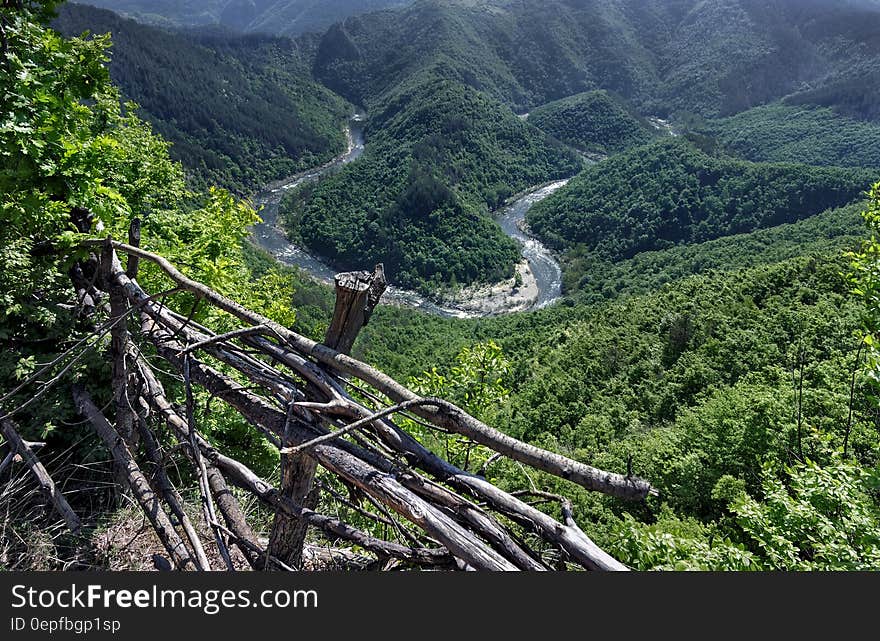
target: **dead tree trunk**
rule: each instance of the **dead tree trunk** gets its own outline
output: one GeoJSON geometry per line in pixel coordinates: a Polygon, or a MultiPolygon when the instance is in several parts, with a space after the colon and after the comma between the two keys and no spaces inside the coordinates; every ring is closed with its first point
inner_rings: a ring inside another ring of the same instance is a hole
{"type": "MultiPolygon", "coordinates": [[[[108,242],[104,247],[101,260],[102,276],[105,282],[104,289],[109,292],[109,298],[111,321],[117,321],[111,331],[112,384],[115,409],[115,428],[129,449],[135,450],[137,445],[137,428],[138,417],[136,413],[134,400],[138,395],[134,387],[134,382],[126,360],[126,346],[129,340],[129,333],[124,319],[129,313],[129,302],[123,289],[113,282],[110,270],[112,263],[113,248],[108,242]]],[[[113,469],[116,480],[115,488],[117,492],[127,487],[128,472],[119,461],[114,460],[113,469]]],[[[121,495],[117,493],[116,502],[121,501],[121,495]]]]}
{"type": "Polygon", "coordinates": [[[195,565],[191,554],[175,529],[170,519],[162,506],[159,498],[143,474],[124,440],[94,404],[90,396],[80,386],[73,386],[73,398],[79,412],[91,422],[95,430],[105,444],[118,467],[126,471],[126,481],[144,513],[151,522],[155,531],[174,562],[175,567],[180,570],[185,570],[190,565],[195,565]]]}
{"type": "MultiPolygon", "coordinates": [[[[357,272],[341,273],[336,276],[336,300],[334,314],[325,336],[325,345],[341,353],[349,354],[362,327],[366,325],[387,286],[383,264],[378,264],[372,275],[367,272],[357,272]]],[[[284,497],[308,509],[316,509],[319,502],[319,491],[314,482],[318,464],[316,460],[306,452],[300,453],[286,453],[281,455],[281,492],[284,497]]],[[[267,553],[267,569],[273,569],[272,557],[278,559],[289,566],[299,568],[302,564],[302,553],[308,527],[307,523],[279,510],[275,515],[267,553]]],[[[283,434],[284,447],[291,445],[289,434],[283,434]]]]}
{"type": "MultiPolygon", "coordinates": [[[[394,558],[405,564],[441,567],[453,561],[459,569],[510,570],[543,570],[551,567],[545,554],[555,547],[559,557],[586,569],[625,570],[624,566],[603,552],[575,522],[569,502],[560,495],[562,522],[512,494],[439,458],[390,417],[407,411],[421,418],[425,427],[469,436],[496,453],[590,489],[621,498],[641,499],[654,491],[646,481],[600,470],[513,439],[442,400],[420,397],[375,368],[300,335],[184,276],[161,256],[114,242],[114,247],[157,264],[181,290],[193,292],[205,302],[245,322],[246,327],[220,333],[158,303],[128,276],[113,252],[110,257],[113,284],[125,291],[132,312],[140,316],[140,332],[129,337],[128,367],[137,377],[135,389],[190,450],[198,450],[219,483],[208,482],[213,493],[225,496],[235,509],[235,499],[225,487],[225,479],[258,499],[286,521],[288,529],[278,526],[274,545],[292,545],[286,535],[306,526],[321,528],[331,541],[349,541],[381,561],[394,558]],[[237,462],[212,449],[174,409],[156,383],[141,345],[145,345],[174,370],[185,375],[187,391],[195,384],[233,409],[286,455],[310,456],[334,479],[367,499],[347,501],[328,488],[341,512],[326,517],[291,499],[294,492],[306,497],[305,488],[314,475],[285,474],[285,492],[267,484],[237,462]],[[374,527],[390,527],[395,540],[384,541],[345,523],[346,513],[370,520],[374,527]],[[375,389],[369,401],[358,400],[363,383],[375,389]],[[211,357],[213,365],[193,355],[198,351],[211,357]]],[[[344,314],[336,316],[325,342],[350,349],[354,339],[351,324],[363,326],[382,289],[362,284],[363,277],[339,277],[358,291],[343,293],[355,307],[338,303],[344,314]]],[[[298,563],[290,563],[263,549],[242,517],[220,507],[228,527],[210,521],[249,552],[254,567],[265,567],[267,558],[278,568],[301,567],[302,539],[294,540],[298,563]]],[[[106,244],[96,240],[83,245],[94,247],[106,244]]],[[[149,511],[155,505],[147,500],[141,505],[149,511]]]]}
{"type": "Polygon", "coordinates": [[[3,462],[4,466],[10,464],[16,454],[20,455],[37,480],[45,496],[51,501],[58,512],[64,519],[69,529],[76,534],[81,528],[81,521],[57,487],[51,476],[32,450],[31,445],[22,439],[11,420],[4,420],[0,425],[0,431],[9,443],[10,451],[7,457],[3,462]]]}
{"type": "Polygon", "coordinates": [[[325,336],[324,345],[340,353],[349,354],[360,331],[368,322],[387,286],[383,264],[378,264],[372,274],[365,272],[351,272],[338,274],[335,278],[336,301],[333,318],[325,336]]]}

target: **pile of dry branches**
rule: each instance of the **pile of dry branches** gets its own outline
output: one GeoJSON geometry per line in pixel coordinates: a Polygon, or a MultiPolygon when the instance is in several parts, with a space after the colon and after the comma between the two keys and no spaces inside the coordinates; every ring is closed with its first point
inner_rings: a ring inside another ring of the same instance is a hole
{"type": "MultiPolygon", "coordinates": [[[[135,226],[128,245],[108,239],[86,242],[93,255],[70,271],[83,310],[102,322],[99,331],[112,336],[113,386],[112,423],[82,387],[73,387],[75,403],[111,452],[116,478],[139,503],[176,569],[212,570],[206,546],[216,546],[227,569],[233,568],[230,550],[235,545],[255,570],[302,568],[307,528],[319,529],[328,540],[360,550],[358,555],[347,553],[352,567],[415,567],[476,570],[549,570],[556,566],[527,543],[526,533],[565,562],[594,570],[626,570],[625,566],[600,549],[576,524],[567,498],[528,491],[509,493],[437,456],[395,423],[392,417],[405,414],[426,427],[458,435],[521,464],[567,480],[588,489],[629,500],[641,500],[653,491],[648,483],[634,477],[602,471],[511,438],[444,400],[420,397],[375,368],[345,355],[385,289],[383,273],[338,276],[336,312],[324,343],[317,343],[245,308],[182,274],[162,257],[138,248],[135,226]],[[281,465],[280,487],[274,487],[251,469],[212,446],[198,431],[193,401],[196,386],[230,406],[278,448],[281,465]],[[213,533],[213,541],[202,540],[165,468],[157,426],[165,424],[183,449],[197,479],[203,516],[213,533]],[[335,476],[356,498],[350,504],[362,517],[391,527],[396,540],[386,541],[318,510],[318,467],[335,476]],[[242,328],[220,335],[166,307],[165,296],[183,291],[237,319],[242,328]],[[255,535],[230,485],[251,494],[275,514],[268,542],[255,535]],[[186,401],[175,406],[144,353],[157,354],[182,380],[186,401]],[[137,283],[140,260],[152,261],[173,283],[173,289],[153,296],[137,283]],[[558,521],[525,500],[558,501],[563,520],[558,521]],[[158,471],[147,477],[141,467],[146,464],[158,471]],[[128,256],[125,268],[118,255],[128,256]]],[[[48,496],[72,530],[80,529],[80,521],[7,415],[2,418],[3,432],[15,451],[25,458],[48,496]]]]}

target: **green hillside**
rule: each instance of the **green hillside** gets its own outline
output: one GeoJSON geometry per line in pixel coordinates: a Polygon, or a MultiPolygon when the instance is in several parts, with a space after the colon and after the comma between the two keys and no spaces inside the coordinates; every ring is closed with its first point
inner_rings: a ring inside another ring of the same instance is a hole
{"type": "Polygon", "coordinates": [[[775,103],[749,110],[730,117],[706,123],[698,128],[701,133],[715,137],[719,143],[732,153],[748,160],[778,162],[798,162],[815,165],[880,167],[880,123],[861,121],[840,114],[831,109],[812,106],[797,106],[775,103]]]}
{"type": "Polygon", "coordinates": [[[221,25],[242,31],[294,36],[305,33],[323,31],[332,24],[349,16],[408,4],[407,0],[254,0],[88,0],[87,4],[112,10],[147,24],[183,27],[221,25]]]}
{"type": "Polygon", "coordinates": [[[297,46],[291,41],[260,36],[239,37],[228,34],[185,34],[147,27],[104,10],[73,4],[63,6],[54,25],[68,35],[112,33],[111,76],[126,98],[140,104],[142,114],[172,145],[172,157],[182,162],[199,185],[216,184],[245,194],[270,181],[319,164],[341,152],[344,142],[342,127],[352,110],[344,101],[311,79],[310,71],[297,46]]]}
{"type": "Polygon", "coordinates": [[[594,91],[580,94],[544,105],[531,111],[528,116],[528,122],[563,142],[583,151],[607,154],[618,152],[647,143],[656,135],[649,123],[632,115],[625,106],[604,91],[594,91]]]}
{"type": "Polygon", "coordinates": [[[880,10],[875,3],[784,0],[768,4],[759,0],[698,1],[694,0],[606,0],[527,2],[476,2],[460,0],[423,0],[404,10],[355,17],[329,30],[316,59],[316,73],[321,80],[353,101],[362,102],[392,86],[402,76],[430,67],[492,94],[520,111],[592,89],[610,89],[633,103],[643,115],[693,112],[707,117],[735,113],[784,96],[852,111],[870,118],[872,82],[880,57],[876,35],[880,30],[880,10]]]}
{"type": "Polygon", "coordinates": [[[588,168],[565,188],[530,210],[527,219],[537,236],[559,248],[580,244],[606,258],[613,260],[632,257],[640,252],[667,248],[675,245],[700,242],[801,220],[859,198],[878,176],[877,171],[818,167],[804,165],[751,163],[707,155],[684,139],[670,139],[625,153],[588,168]]]}
{"type": "Polygon", "coordinates": [[[357,268],[383,260],[394,283],[413,288],[430,289],[447,282],[466,283],[510,277],[520,251],[487,215],[510,195],[536,184],[570,175],[580,167],[578,159],[489,97],[466,86],[438,78],[426,77],[393,95],[373,117],[368,132],[367,152],[360,160],[314,187],[305,187],[285,200],[281,206],[289,233],[342,268],[357,268]]]}

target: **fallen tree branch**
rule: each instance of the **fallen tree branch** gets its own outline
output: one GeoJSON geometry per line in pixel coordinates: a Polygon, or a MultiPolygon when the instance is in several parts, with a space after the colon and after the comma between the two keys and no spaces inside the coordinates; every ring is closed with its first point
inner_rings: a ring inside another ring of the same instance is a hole
{"type": "MultiPolygon", "coordinates": [[[[137,425],[144,448],[155,469],[154,475],[156,487],[162,495],[166,503],[180,523],[194,556],[194,562],[198,570],[208,571],[212,569],[210,563],[199,536],[196,530],[183,507],[184,501],[169,479],[159,444],[152,432],[143,420],[139,418],[137,425]]],[[[138,399],[145,403],[143,399],[138,399]]]]}
{"type": "MultiPolygon", "coordinates": [[[[175,315],[153,305],[142,306],[151,319],[143,324],[143,332],[158,348],[160,356],[181,372],[183,346],[175,339],[179,335],[191,344],[210,340],[205,350],[272,392],[273,403],[282,397],[291,411],[286,414],[208,365],[194,361],[193,381],[233,407],[255,426],[291,442],[293,448],[308,443],[316,460],[341,479],[411,521],[452,551],[464,565],[474,569],[544,569],[543,565],[523,549],[509,533],[479,507],[447,489],[431,483],[408,470],[407,464],[423,469],[440,482],[483,500],[488,506],[564,550],[571,559],[590,569],[627,569],[599,549],[573,522],[561,523],[515,497],[437,457],[392,422],[354,401],[331,374],[342,370],[334,364],[354,360],[337,353],[330,365],[319,356],[325,348],[317,344],[310,354],[302,355],[292,343],[298,336],[240,307],[248,318],[266,326],[270,335],[276,335],[285,347],[277,346],[264,335],[242,336],[241,343],[255,347],[304,378],[308,401],[293,401],[304,396],[298,385],[280,372],[220,341],[211,341],[209,329],[199,337],[190,319],[175,320],[175,315]],[[382,451],[363,448],[340,438],[340,430],[352,431],[351,424],[372,424],[382,451]],[[322,426],[339,424],[338,430],[330,433],[322,426]],[[326,411],[339,418],[331,423],[326,411]],[[310,362],[306,356],[318,359],[321,365],[310,362]]],[[[497,438],[509,438],[442,400],[421,398],[407,391],[412,397],[397,404],[413,402],[417,414],[439,428],[463,435],[472,429],[494,449],[505,450],[497,438]]],[[[576,479],[585,470],[595,469],[511,439],[504,453],[514,460],[547,454],[548,465],[559,476],[576,479]],[[575,466],[573,475],[559,466],[560,462],[575,466]]],[[[126,277],[114,256],[114,278],[136,305],[148,296],[137,284],[126,277]]],[[[198,298],[213,303],[211,296],[220,296],[208,290],[209,294],[197,293],[198,298]]],[[[369,384],[375,383],[355,374],[351,374],[369,384]]]]}
{"type": "MultiPolygon", "coordinates": [[[[385,442],[434,476],[457,487],[482,498],[495,508],[509,516],[515,516],[515,520],[555,543],[566,548],[570,556],[586,567],[594,569],[625,570],[625,566],[616,562],[598,548],[583,532],[565,529],[563,525],[546,515],[482,480],[477,479],[436,456],[403,431],[379,421],[375,424],[385,442]]],[[[535,561],[519,548],[509,535],[498,536],[503,530],[490,519],[486,522],[472,517],[480,511],[471,504],[472,510],[462,510],[456,513],[460,517],[464,515],[470,518],[469,525],[478,527],[477,531],[499,549],[505,552],[522,569],[537,569],[535,561]]],[[[374,457],[369,457],[367,462],[389,473],[398,474],[394,466],[374,457]]],[[[342,397],[353,416],[369,415],[372,413],[342,397]]],[[[173,335],[178,332],[180,324],[156,314],[164,322],[168,323],[167,332],[173,335]]],[[[237,361],[218,351],[214,355],[235,366],[237,361]]],[[[156,328],[144,333],[155,339],[156,328]]],[[[347,450],[348,444],[343,441],[338,446],[347,450]]],[[[174,358],[170,350],[165,358],[174,358]]],[[[152,311],[149,306],[144,309],[148,314],[152,311]]],[[[188,335],[193,330],[186,330],[183,334],[188,335]]],[[[455,497],[457,501],[462,502],[461,497],[455,497]]]]}
{"type": "MultiPolygon", "coordinates": [[[[239,548],[253,569],[262,569],[263,560],[251,552],[256,549],[262,554],[255,535],[248,524],[238,502],[230,491],[222,474],[213,464],[207,463],[206,470],[210,489],[228,527],[234,532],[239,548]]],[[[136,366],[144,391],[143,402],[154,409],[175,433],[180,443],[192,447],[188,427],[185,422],[176,412],[165,396],[164,388],[145,359],[136,348],[133,343],[129,343],[129,352],[136,366]]],[[[196,434],[196,443],[200,450],[207,446],[196,434]]],[[[185,448],[186,455],[195,463],[194,452],[185,448]]]]}
{"type": "Polygon", "coordinates": [[[202,341],[186,347],[183,354],[189,354],[207,347],[239,338],[256,335],[266,331],[266,327],[262,325],[252,327],[248,327],[228,332],[228,333],[213,336],[202,341]]]}
{"type": "MultiPolygon", "coordinates": [[[[491,549],[449,517],[406,489],[391,475],[383,472],[331,444],[322,444],[312,449],[313,457],[323,466],[379,500],[405,518],[426,531],[454,554],[479,569],[512,570],[517,567],[491,549]]],[[[259,397],[247,391],[231,391],[235,384],[232,380],[206,365],[193,359],[191,372],[193,380],[222,398],[250,421],[282,435],[286,421],[285,414],[268,405],[259,397]]],[[[159,353],[176,368],[182,371],[183,365],[178,343],[172,339],[170,334],[151,321],[146,321],[143,334],[150,336],[159,353]]],[[[291,421],[292,435],[302,443],[312,437],[297,421],[291,421]]]]}
{"type": "MultiPolygon", "coordinates": [[[[194,401],[190,377],[190,354],[184,354],[184,362],[183,375],[186,394],[186,418],[189,440],[198,478],[201,502],[206,523],[213,524],[218,523],[215,511],[206,467],[196,440],[196,431],[194,413],[194,401]]],[[[214,525],[210,525],[214,534],[216,545],[229,571],[234,571],[234,566],[227,546],[219,529],[214,525]]]]}
{"type": "MultiPolygon", "coordinates": [[[[71,532],[76,533],[80,532],[82,526],[81,521],[64,496],[58,489],[54,481],[44,466],[39,460],[29,445],[19,435],[13,422],[5,419],[0,422],[0,430],[9,443],[11,450],[7,458],[11,461],[16,453],[20,455],[24,463],[30,470],[38,482],[44,494],[64,520],[71,532]]],[[[8,463],[4,459],[4,465],[8,463]]]]}
{"type": "MultiPolygon", "coordinates": [[[[211,462],[209,470],[214,467],[236,485],[249,492],[271,507],[283,510],[334,536],[348,541],[382,556],[396,558],[419,565],[445,565],[451,561],[447,550],[420,550],[380,541],[349,526],[340,521],[301,507],[282,497],[279,491],[263,480],[243,464],[219,453],[198,435],[196,441],[204,457],[211,462]]],[[[147,399],[183,443],[189,441],[188,428],[183,418],[179,416],[165,397],[160,385],[150,372],[145,378],[147,386],[147,399]]],[[[240,526],[236,528],[230,525],[236,535],[247,541],[252,549],[258,547],[255,536],[242,535],[241,523],[246,523],[243,517],[232,521],[240,526]]],[[[145,375],[149,370],[141,369],[145,375]]]]}
{"type": "MultiPolygon", "coordinates": [[[[424,418],[515,460],[590,489],[623,499],[640,500],[655,491],[649,483],[641,479],[601,470],[519,441],[484,424],[453,405],[446,404],[433,413],[426,407],[416,407],[414,412],[424,418]]],[[[246,308],[183,274],[163,257],[113,240],[112,244],[115,249],[154,262],[179,286],[250,325],[263,325],[281,337],[287,344],[300,353],[314,358],[339,372],[353,376],[371,385],[396,403],[420,399],[416,394],[375,368],[300,335],[246,308]]],[[[83,243],[85,247],[102,245],[105,240],[90,240],[83,243]]]]}
{"type": "Polygon", "coordinates": [[[128,482],[133,494],[163,545],[171,556],[177,569],[182,570],[191,564],[195,565],[190,554],[161,505],[158,497],[153,491],[127,447],[123,439],[103,415],[82,387],[75,385],[73,389],[73,398],[80,413],[90,421],[110,452],[113,458],[126,473],[128,482]]]}
{"type": "Polygon", "coordinates": [[[282,453],[298,453],[303,452],[323,443],[331,441],[358,429],[368,426],[378,420],[413,407],[437,403],[434,399],[414,399],[384,409],[372,415],[359,420],[339,430],[323,435],[312,440],[294,447],[282,449],[282,453]]]}

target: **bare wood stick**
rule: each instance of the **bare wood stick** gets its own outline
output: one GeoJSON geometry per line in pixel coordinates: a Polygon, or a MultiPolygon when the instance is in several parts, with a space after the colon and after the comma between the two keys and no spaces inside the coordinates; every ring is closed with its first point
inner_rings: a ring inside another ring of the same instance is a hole
{"type": "MultiPolygon", "coordinates": [[[[214,466],[235,484],[252,493],[268,505],[290,512],[293,516],[307,520],[311,526],[320,528],[329,534],[352,542],[359,546],[383,556],[397,558],[420,565],[444,565],[450,560],[447,550],[420,550],[389,544],[364,534],[340,521],[297,506],[240,462],[222,455],[197,435],[198,446],[206,459],[210,461],[209,472],[214,466]]],[[[189,436],[187,423],[176,412],[165,397],[160,384],[152,375],[148,368],[140,368],[146,376],[148,401],[164,419],[182,442],[188,442],[189,436]]],[[[257,548],[256,537],[252,535],[244,538],[257,548]]],[[[236,535],[240,537],[241,531],[236,529],[236,535]]]]}
{"type": "Polygon", "coordinates": [[[317,513],[312,510],[298,506],[243,465],[218,453],[216,463],[232,482],[254,494],[269,506],[287,513],[333,535],[353,543],[380,556],[396,558],[418,565],[432,566],[449,564],[452,560],[448,552],[442,549],[412,548],[394,543],[382,541],[357,530],[337,519],[317,513]]]}
{"type": "MultiPolygon", "coordinates": [[[[433,413],[425,407],[413,410],[420,416],[525,464],[591,489],[624,499],[641,500],[654,491],[650,484],[641,479],[603,471],[517,440],[489,427],[454,406],[446,406],[433,413]]],[[[397,403],[419,398],[416,394],[375,368],[302,336],[250,310],[185,276],[163,257],[114,241],[113,246],[118,250],[138,255],[159,265],[174,282],[228,313],[251,325],[264,325],[283,338],[288,345],[303,355],[310,356],[342,373],[353,376],[371,385],[397,403]]],[[[99,245],[105,241],[84,241],[85,247],[99,245]]],[[[140,293],[132,292],[135,296],[143,296],[142,289],[140,293]]]]}
{"type": "Polygon", "coordinates": [[[78,409],[92,424],[112,455],[127,471],[127,480],[136,499],[149,520],[163,545],[171,556],[177,569],[182,570],[194,562],[190,554],[161,505],[158,496],[154,493],[130,452],[125,442],[94,404],[89,395],[77,384],[73,389],[73,397],[78,409]]]}
{"type": "MultiPolygon", "coordinates": [[[[266,553],[259,545],[248,540],[240,539],[233,531],[219,523],[213,524],[213,526],[218,528],[224,532],[232,541],[242,549],[247,550],[244,553],[246,557],[265,558],[266,553]]],[[[292,572],[297,570],[288,566],[275,557],[270,560],[285,571],[292,572]]],[[[251,565],[256,569],[261,569],[261,568],[251,565]]]]}
{"type": "MultiPolygon", "coordinates": [[[[132,380],[126,360],[126,348],[129,338],[129,334],[125,320],[129,315],[129,301],[124,291],[112,278],[111,268],[113,249],[109,242],[105,242],[102,252],[100,273],[109,291],[110,319],[113,323],[111,331],[112,388],[115,406],[115,429],[123,439],[130,450],[136,450],[138,433],[136,429],[137,419],[132,400],[136,395],[133,389],[132,380]]],[[[123,460],[113,460],[113,472],[116,479],[115,492],[117,502],[121,498],[120,493],[128,486],[127,479],[128,471],[123,460]]]]}
{"type": "Polygon", "coordinates": [[[303,552],[304,562],[311,562],[312,566],[319,565],[318,569],[354,571],[370,571],[379,569],[386,564],[386,560],[381,558],[377,560],[351,551],[324,547],[316,545],[306,545],[303,552]]]}
{"type": "MultiPolygon", "coordinates": [[[[494,506],[502,505],[501,511],[542,536],[561,546],[567,546],[570,556],[586,567],[596,569],[625,569],[623,565],[610,562],[607,554],[599,553],[594,543],[582,531],[569,530],[565,539],[560,539],[559,534],[565,527],[550,517],[487,483],[480,485],[469,480],[471,475],[442,460],[426,449],[409,435],[379,420],[374,423],[384,441],[439,479],[446,481],[467,492],[479,496],[494,506]]],[[[479,510],[471,503],[468,509],[463,508],[456,513],[501,551],[523,569],[537,569],[534,562],[508,534],[489,517],[477,518],[479,510]]],[[[335,412],[345,408],[350,417],[371,416],[372,414],[349,399],[340,400],[336,392],[337,399],[332,403],[335,412]]],[[[370,459],[370,463],[390,473],[397,473],[392,466],[388,466],[380,460],[370,459]]],[[[317,370],[312,373],[312,379],[317,383],[328,385],[325,374],[317,370]]],[[[213,354],[235,367],[241,367],[234,360],[216,350],[213,354]]],[[[420,484],[407,486],[418,492],[420,484]]],[[[177,332],[178,326],[170,326],[168,331],[177,332]]],[[[346,442],[339,442],[340,447],[347,448],[346,442]]],[[[193,330],[186,330],[186,335],[191,335],[193,330]]],[[[456,501],[462,502],[459,496],[456,501]]]]}
{"type": "Polygon", "coordinates": [[[13,422],[9,420],[3,420],[0,424],[0,430],[10,444],[11,450],[7,458],[11,461],[16,453],[20,455],[38,482],[44,494],[64,520],[70,530],[74,533],[78,533],[81,529],[81,521],[66,499],[57,487],[54,481],[28,444],[19,435],[13,422]]]}
{"type": "Polygon", "coordinates": [[[15,448],[10,445],[10,450],[3,460],[0,464],[0,476],[1,478],[6,469],[10,466],[14,459],[16,454],[15,448]]]}
{"type": "MultiPolygon", "coordinates": [[[[184,501],[169,479],[158,442],[144,420],[139,420],[138,425],[141,441],[148,456],[154,465],[155,472],[156,486],[173,513],[179,521],[194,554],[194,562],[198,570],[211,571],[211,565],[198,534],[196,530],[183,507],[184,501]]],[[[139,399],[140,402],[147,403],[143,399],[139,399]]]]}
{"type": "Polygon", "coordinates": [[[265,553],[257,543],[257,537],[249,525],[237,500],[229,488],[223,475],[214,465],[206,463],[206,470],[209,483],[212,494],[228,528],[232,531],[235,543],[254,570],[261,570],[265,565],[265,553]]]}
{"type": "MultiPolygon", "coordinates": [[[[406,489],[390,475],[382,472],[330,444],[322,444],[312,450],[314,457],[326,468],[373,496],[442,543],[453,553],[478,569],[491,570],[516,570],[516,566],[487,546],[449,517],[406,489]]],[[[213,393],[221,393],[224,400],[252,422],[261,424],[276,433],[283,432],[286,417],[256,396],[246,391],[231,391],[235,383],[207,365],[192,360],[192,379],[213,393]]],[[[150,337],[160,354],[176,368],[182,369],[179,345],[163,330],[158,328],[153,321],[145,321],[144,334],[150,337]]],[[[300,431],[298,439],[305,442],[309,437],[300,431]]]]}
{"type": "MultiPolygon", "coordinates": [[[[217,519],[209,484],[206,467],[196,440],[196,431],[194,413],[194,403],[190,375],[190,357],[187,353],[184,357],[183,375],[186,394],[186,419],[191,449],[198,473],[200,494],[206,523],[217,524],[217,519]]],[[[217,527],[211,525],[218,549],[229,571],[235,571],[230,554],[222,535],[217,527]]]]}
{"type": "Polygon", "coordinates": [[[339,430],[323,435],[312,440],[294,447],[282,449],[282,453],[299,453],[305,451],[323,443],[333,440],[358,429],[368,426],[378,420],[399,412],[418,406],[429,404],[433,404],[433,399],[414,399],[384,409],[372,415],[359,420],[339,430]]]}
{"type": "Polygon", "coordinates": [[[346,354],[350,352],[360,331],[368,322],[373,311],[387,287],[384,271],[384,265],[376,265],[373,275],[367,272],[351,272],[337,274],[335,278],[336,299],[334,313],[324,341],[326,346],[340,353],[346,354]]]}
{"type": "Polygon", "coordinates": [[[189,346],[184,350],[183,354],[188,354],[216,344],[227,342],[234,339],[239,338],[256,335],[266,331],[265,326],[259,325],[258,326],[242,328],[220,335],[213,336],[202,341],[189,346]]]}
{"type": "MultiPolygon", "coordinates": [[[[319,501],[317,491],[313,488],[318,464],[311,456],[281,451],[281,493],[295,504],[308,508],[316,508],[319,501]]],[[[281,559],[287,564],[298,568],[302,566],[302,552],[307,532],[307,523],[284,512],[276,512],[267,549],[267,554],[281,559]]],[[[294,402],[290,402],[282,431],[282,442],[289,443],[291,438],[290,424],[295,410],[294,402]]],[[[271,567],[267,562],[267,570],[271,567]]]]}
{"type": "MultiPolygon", "coordinates": [[[[235,533],[237,546],[254,569],[262,569],[263,560],[253,554],[253,549],[260,549],[255,535],[248,524],[238,502],[230,491],[222,474],[211,464],[206,464],[206,472],[211,492],[228,526],[235,533]]],[[[147,362],[132,343],[128,343],[129,353],[137,368],[144,391],[142,401],[152,407],[175,432],[181,443],[191,443],[188,434],[188,427],[184,420],[178,415],[166,397],[164,389],[147,362]]],[[[195,455],[193,451],[185,450],[188,457],[195,463],[195,455]]],[[[196,438],[200,453],[204,443],[196,438]]]]}

